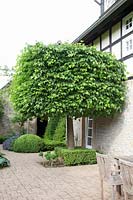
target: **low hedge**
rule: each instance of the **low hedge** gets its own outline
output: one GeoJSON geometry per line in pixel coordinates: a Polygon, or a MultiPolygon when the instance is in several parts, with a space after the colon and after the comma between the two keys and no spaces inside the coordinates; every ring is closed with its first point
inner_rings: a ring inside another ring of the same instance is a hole
{"type": "Polygon", "coordinates": [[[43,139],[36,135],[30,134],[26,134],[21,136],[16,140],[15,141],[13,145],[13,151],[18,152],[29,153],[33,153],[41,151],[44,148],[44,144],[43,139]]]}
{"type": "Polygon", "coordinates": [[[57,147],[66,147],[66,144],[64,142],[52,140],[44,140],[44,147],[43,151],[52,151],[57,147]]]}
{"type": "Polygon", "coordinates": [[[63,158],[64,160],[64,165],[69,166],[73,165],[90,164],[96,164],[96,151],[93,149],[86,149],[82,148],[70,150],[71,149],[55,148],[55,151],[58,156],[63,158]]]}

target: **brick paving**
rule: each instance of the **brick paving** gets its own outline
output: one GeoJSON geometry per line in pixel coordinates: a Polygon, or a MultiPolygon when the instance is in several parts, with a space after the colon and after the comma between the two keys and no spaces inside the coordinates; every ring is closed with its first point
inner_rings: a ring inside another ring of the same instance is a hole
{"type": "MultiPolygon", "coordinates": [[[[69,167],[47,168],[43,167],[42,162],[42,158],[37,155],[39,154],[33,153],[27,154],[21,153],[17,153],[1,150],[11,162],[11,166],[6,168],[0,169],[0,200],[100,200],[100,182],[98,170],[97,165],[91,165],[69,167]]],[[[105,200],[110,200],[110,190],[108,186],[106,186],[106,190],[105,195],[106,196],[105,200]]]]}

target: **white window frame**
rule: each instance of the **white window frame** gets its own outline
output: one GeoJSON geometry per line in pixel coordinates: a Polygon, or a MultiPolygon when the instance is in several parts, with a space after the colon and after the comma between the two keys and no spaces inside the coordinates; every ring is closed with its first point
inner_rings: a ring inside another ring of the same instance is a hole
{"type": "Polygon", "coordinates": [[[89,117],[87,118],[86,129],[86,148],[90,148],[91,150],[92,146],[93,134],[93,128],[94,130],[93,125],[93,119],[89,117]],[[92,144],[88,144],[88,137],[90,139],[91,143],[92,144]],[[92,133],[90,136],[89,131],[90,129],[92,132],[92,133]],[[90,122],[91,120],[92,126],[88,126],[90,125],[89,121],[90,122]]]}
{"type": "Polygon", "coordinates": [[[104,0],[104,11],[105,11],[114,4],[117,0],[104,0]]]}
{"type": "Polygon", "coordinates": [[[133,34],[130,35],[124,39],[122,41],[122,57],[124,57],[133,53],[133,34]]]}
{"type": "Polygon", "coordinates": [[[131,16],[130,18],[126,20],[126,25],[125,23],[126,29],[126,30],[131,28],[133,25],[133,20],[131,16]]]}
{"type": "Polygon", "coordinates": [[[132,50],[133,48],[133,42],[131,38],[130,40],[126,41],[126,51],[128,52],[132,50]]]}
{"type": "Polygon", "coordinates": [[[132,31],[133,29],[133,12],[129,13],[128,15],[123,18],[122,23],[122,35],[124,35],[132,31]]]}

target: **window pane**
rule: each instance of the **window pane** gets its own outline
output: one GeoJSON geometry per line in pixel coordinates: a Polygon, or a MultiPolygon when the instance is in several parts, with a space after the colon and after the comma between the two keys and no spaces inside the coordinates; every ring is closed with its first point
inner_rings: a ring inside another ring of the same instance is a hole
{"type": "Polygon", "coordinates": [[[93,124],[93,123],[92,119],[88,121],[88,127],[92,128],[93,124]]]}
{"type": "Polygon", "coordinates": [[[91,138],[88,137],[87,144],[87,145],[91,146],[91,138]]]}
{"type": "Polygon", "coordinates": [[[88,136],[92,136],[92,129],[88,129],[88,136]]]}

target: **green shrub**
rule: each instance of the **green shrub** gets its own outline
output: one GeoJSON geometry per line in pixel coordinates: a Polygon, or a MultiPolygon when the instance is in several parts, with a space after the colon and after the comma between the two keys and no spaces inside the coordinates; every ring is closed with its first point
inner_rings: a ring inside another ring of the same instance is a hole
{"type": "Polygon", "coordinates": [[[5,167],[10,166],[10,161],[6,158],[3,156],[5,155],[0,152],[0,168],[1,168],[5,167]]]}
{"type": "Polygon", "coordinates": [[[42,150],[47,151],[51,151],[55,149],[55,147],[65,147],[66,146],[65,142],[56,141],[52,140],[44,140],[44,149],[42,150]]]}
{"type": "Polygon", "coordinates": [[[46,160],[50,160],[49,161],[57,158],[58,156],[54,151],[50,152],[49,150],[45,155],[46,160]]]}
{"type": "Polygon", "coordinates": [[[66,118],[64,117],[65,118],[60,118],[60,119],[57,125],[54,136],[53,135],[53,140],[59,141],[63,141],[61,142],[65,141],[66,136],[65,138],[66,134],[66,118]]]}
{"type": "Polygon", "coordinates": [[[14,142],[13,146],[13,150],[16,152],[31,153],[38,152],[42,150],[43,150],[44,144],[44,142],[39,136],[31,134],[26,134],[21,136],[14,142]]]}
{"type": "Polygon", "coordinates": [[[96,162],[96,151],[93,149],[84,149],[82,148],[70,150],[70,149],[57,148],[56,147],[55,152],[58,156],[63,158],[64,160],[64,165],[69,166],[73,165],[88,164],[95,164],[96,162]]]}
{"type": "Polygon", "coordinates": [[[45,135],[44,136],[45,140],[53,140],[53,136],[54,136],[57,125],[59,121],[60,117],[56,116],[52,117],[51,117],[48,122],[47,129],[46,127],[45,135]]]}
{"type": "Polygon", "coordinates": [[[6,140],[6,136],[2,135],[0,135],[0,144],[1,144],[6,140]]]}

